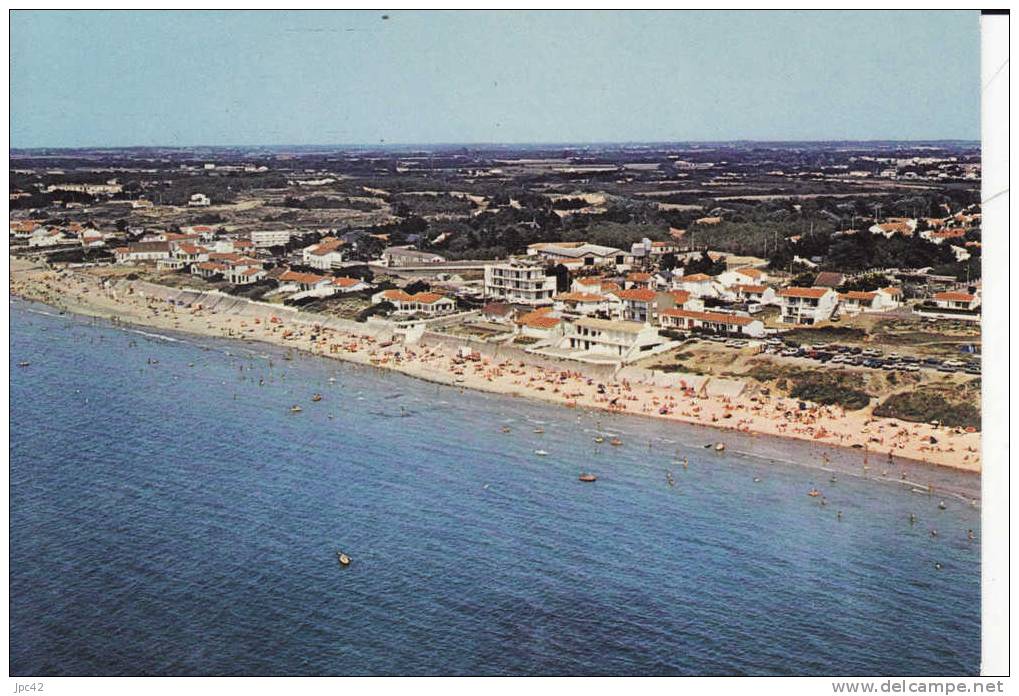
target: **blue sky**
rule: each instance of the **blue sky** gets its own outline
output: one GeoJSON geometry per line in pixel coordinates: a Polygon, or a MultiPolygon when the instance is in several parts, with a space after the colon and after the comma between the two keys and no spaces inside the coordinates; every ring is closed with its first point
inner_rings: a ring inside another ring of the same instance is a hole
{"type": "Polygon", "coordinates": [[[975,12],[439,12],[379,11],[355,12],[13,12],[11,16],[11,147],[196,145],[655,141],[668,140],[979,139],[979,14],[975,12]]]}

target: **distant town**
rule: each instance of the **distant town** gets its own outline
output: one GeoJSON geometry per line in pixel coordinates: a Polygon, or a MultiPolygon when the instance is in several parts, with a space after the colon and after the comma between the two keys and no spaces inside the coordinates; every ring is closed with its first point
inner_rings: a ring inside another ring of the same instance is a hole
{"type": "Polygon", "coordinates": [[[16,259],[91,277],[107,284],[140,281],[191,292],[214,293],[389,331],[410,346],[427,336],[445,336],[467,348],[500,347],[567,364],[641,370],[703,386],[739,383],[737,395],[776,395],[909,421],[978,429],[981,280],[980,150],[976,143],[747,143],[521,147],[168,149],[16,151],[12,154],[10,249],[16,259]]]}

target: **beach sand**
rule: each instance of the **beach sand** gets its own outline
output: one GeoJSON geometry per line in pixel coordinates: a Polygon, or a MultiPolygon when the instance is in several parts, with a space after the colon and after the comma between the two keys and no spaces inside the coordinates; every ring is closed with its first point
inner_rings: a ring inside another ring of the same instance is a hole
{"type": "Polygon", "coordinates": [[[267,342],[323,356],[400,372],[414,377],[465,388],[538,399],[571,407],[664,418],[741,432],[799,439],[836,447],[857,448],[865,471],[892,477],[896,475],[895,460],[903,458],[975,473],[981,472],[980,433],[874,417],[866,413],[846,411],[836,406],[816,406],[802,411],[796,399],[750,395],[735,398],[702,396],[687,390],[622,381],[600,383],[570,369],[542,368],[512,361],[462,359],[451,349],[434,344],[408,345],[384,341],[369,328],[348,332],[316,327],[314,314],[270,320],[237,314],[226,314],[205,308],[174,306],[164,300],[125,290],[123,285],[105,286],[100,278],[84,273],[58,272],[11,258],[11,294],[79,314],[109,318],[125,323],[210,336],[267,342]]]}

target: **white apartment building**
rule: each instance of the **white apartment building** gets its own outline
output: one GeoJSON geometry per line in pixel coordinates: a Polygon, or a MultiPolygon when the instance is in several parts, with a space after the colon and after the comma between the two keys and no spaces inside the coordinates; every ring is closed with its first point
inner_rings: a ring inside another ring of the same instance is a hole
{"type": "Polygon", "coordinates": [[[551,304],[556,293],[557,283],[556,276],[546,275],[545,265],[521,261],[511,261],[485,266],[484,293],[486,297],[508,302],[534,306],[551,304]]]}
{"type": "Polygon", "coordinates": [[[291,230],[282,229],[278,230],[266,230],[252,231],[250,237],[252,242],[256,248],[265,248],[277,246],[283,246],[288,244],[293,234],[291,230]]]}
{"type": "Polygon", "coordinates": [[[810,325],[830,319],[838,302],[838,294],[834,289],[825,287],[786,287],[779,292],[779,299],[781,310],[781,318],[783,323],[810,325]]]}
{"type": "Polygon", "coordinates": [[[629,363],[644,356],[646,352],[665,342],[655,326],[638,322],[609,320],[593,318],[583,318],[567,324],[558,347],[569,349],[577,358],[591,357],[596,358],[603,357],[629,363]]]}

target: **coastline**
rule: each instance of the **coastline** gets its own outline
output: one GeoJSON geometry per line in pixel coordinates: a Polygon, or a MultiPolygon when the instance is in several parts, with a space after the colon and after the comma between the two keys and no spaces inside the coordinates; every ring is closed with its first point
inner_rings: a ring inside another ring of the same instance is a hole
{"type": "MultiPolygon", "coordinates": [[[[443,385],[539,400],[549,403],[618,414],[651,416],[657,419],[711,427],[722,433],[800,440],[858,458],[864,471],[898,479],[897,461],[936,466],[967,474],[980,474],[980,433],[967,433],[924,424],[877,418],[832,407],[816,407],[802,412],[796,400],[782,397],[702,397],[671,388],[622,381],[601,384],[564,366],[556,368],[483,358],[476,361],[461,361],[448,346],[424,340],[419,344],[392,343],[368,326],[357,324],[351,330],[320,326],[314,315],[302,316],[291,309],[278,308],[283,317],[271,318],[273,307],[240,300],[226,312],[208,308],[174,306],[163,299],[135,291],[131,281],[103,285],[98,278],[79,273],[61,272],[32,266],[11,257],[11,295],[81,315],[105,318],[124,324],[212,337],[266,343],[315,355],[396,372],[443,385]]],[[[170,293],[182,293],[178,289],[156,286],[170,293]]]]}

